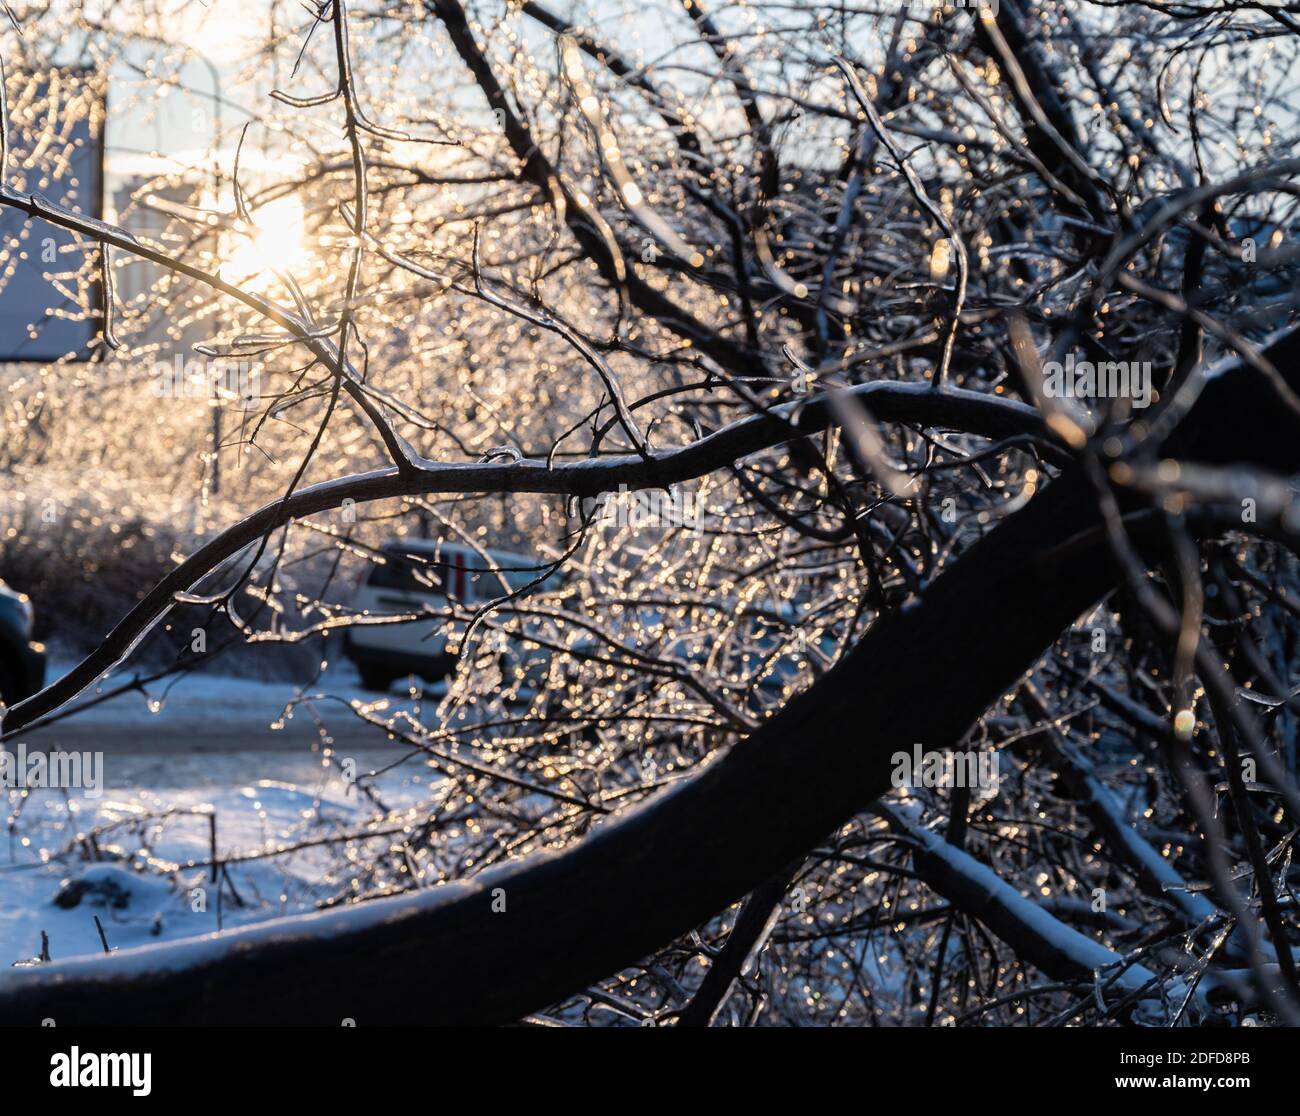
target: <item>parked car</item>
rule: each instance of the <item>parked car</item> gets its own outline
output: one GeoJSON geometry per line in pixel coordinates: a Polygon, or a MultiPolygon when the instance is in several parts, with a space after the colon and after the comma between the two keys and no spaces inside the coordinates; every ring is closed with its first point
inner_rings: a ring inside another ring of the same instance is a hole
{"type": "Polygon", "coordinates": [[[35,693],[43,687],[45,676],[45,648],[32,640],[34,613],[29,598],[0,581],[0,698],[6,706],[11,706],[35,693]]]}
{"type": "Polygon", "coordinates": [[[617,627],[626,639],[629,633],[663,633],[655,652],[665,660],[679,664],[693,671],[708,667],[741,687],[749,685],[744,705],[750,713],[762,713],[774,704],[784,703],[792,687],[798,687],[812,666],[820,674],[836,661],[838,645],[832,633],[822,632],[812,641],[796,641],[791,635],[800,628],[799,612],[789,603],[740,605],[736,600],[722,599],[708,612],[721,611],[732,617],[725,643],[716,647],[717,631],[709,624],[693,634],[688,630],[678,635],[672,630],[674,622],[660,607],[632,606],[623,609],[617,627]]]}
{"type": "MultiPolygon", "coordinates": [[[[496,550],[486,551],[490,564],[472,547],[437,540],[403,539],[390,541],[380,548],[380,558],[364,570],[350,605],[358,615],[373,617],[418,612],[426,606],[446,614],[450,601],[472,606],[522,587],[538,576],[539,558],[496,550]]],[[[448,650],[447,622],[435,617],[390,624],[358,624],[345,630],[345,654],[357,665],[364,687],[385,691],[396,678],[413,674],[433,683],[454,672],[458,657],[448,650]]]]}

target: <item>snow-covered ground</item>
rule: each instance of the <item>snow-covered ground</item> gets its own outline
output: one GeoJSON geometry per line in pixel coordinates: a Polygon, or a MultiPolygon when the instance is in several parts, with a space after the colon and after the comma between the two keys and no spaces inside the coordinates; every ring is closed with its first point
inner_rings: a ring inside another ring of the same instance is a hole
{"type": "MultiPolygon", "coordinates": [[[[102,952],[97,916],[113,949],[199,935],[309,909],[341,891],[339,845],[315,844],[272,859],[249,859],[251,853],[364,829],[367,820],[384,813],[386,829],[407,821],[403,811],[436,795],[437,776],[407,749],[357,719],[347,706],[382,699],[363,690],[347,664],[333,668],[307,693],[332,695],[281,716],[296,687],[290,684],[200,674],[149,685],[147,695],[128,693],[27,737],[29,745],[103,751],[103,786],[98,799],[77,791],[0,789],[0,807],[8,828],[0,837],[0,968],[41,954],[43,930],[54,960],[102,952]],[[228,874],[220,889],[210,878],[214,817],[216,852],[228,874]],[[404,758],[408,760],[365,781],[370,796],[359,791],[354,779],[404,758]]],[[[441,695],[441,686],[413,698],[398,687],[387,700],[389,708],[441,695]]],[[[51,679],[71,664],[52,664],[51,679]]]]}
{"type": "MultiPolygon", "coordinates": [[[[111,947],[120,948],[197,935],[315,907],[316,900],[337,893],[339,858],[320,845],[268,859],[239,860],[243,856],[328,835],[356,831],[377,810],[341,777],[340,768],[323,760],[276,757],[277,774],[293,776],[292,782],[262,778],[262,764],[255,754],[237,752],[166,772],[158,787],[134,786],[107,789],[98,801],[56,791],[5,792],[11,829],[0,845],[0,965],[39,955],[42,930],[48,935],[50,956],[61,959],[103,950],[93,916],[98,916],[111,947]],[[228,881],[218,890],[205,863],[212,856],[212,818],[216,819],[217,858],[230,859],[228,881]]],[[[413,763],[378,777],[373,784],[393,823],[401,824],[404,808],[429,798],[434,777],[422,764],[413,763]]],[[[160,770],[152,765],[135,770],[116,768],[130,779],[149,779],[160,770]]]]}

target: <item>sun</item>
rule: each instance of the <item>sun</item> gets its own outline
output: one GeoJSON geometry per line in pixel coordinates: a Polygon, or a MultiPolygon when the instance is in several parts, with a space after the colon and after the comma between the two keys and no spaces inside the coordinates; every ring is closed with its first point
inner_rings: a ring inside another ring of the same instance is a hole
{"type": "Polygon", "coordinates": [[[309,262],[311,257],[306,245],[303,207],[300,199],[294,195],[287,195],[263,205],[252,214],[254,228],[236,234],[235,241],[220,269],[221,278],[249,289],[263,288],[268,285],[275,271],[295,271],[309,262]]]}

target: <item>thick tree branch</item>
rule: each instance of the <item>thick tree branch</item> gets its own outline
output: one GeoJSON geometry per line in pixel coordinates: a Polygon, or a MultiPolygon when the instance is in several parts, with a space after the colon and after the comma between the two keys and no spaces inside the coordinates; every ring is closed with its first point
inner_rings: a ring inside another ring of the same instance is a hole
{"type": "MultiPolygon", "coordinates": [[[[700,477],[757,452],[824,429],[834,420],[828,396],[819,396],[806,403],[787,405],[731,425],[685,447],[648,456],[628,455],[555,465],[531,459],[509,464],[438,464],[421,458],[415,470],[384,469],[309,486],[268,504],[210,540],[158,582],[77,667],[34,696],[8,710],[2,724],[5,733],[19,729],[74,698],[129,653],[143,635],[167,613],[175,599],[245,547],[292,520],[342,506],[345,499],[359,503],[393,497],[447,493],[529,492],[592,497],[625,485],[630,490],[667,486],[700,477]]],[[[1023,432],[1046,437],[1039,415],[1026,405],[962,390],[932,391],[926,385],[879,382],[851,389],[866,400],[877,418],[951,428],[995,438],[1023,432]]]]}

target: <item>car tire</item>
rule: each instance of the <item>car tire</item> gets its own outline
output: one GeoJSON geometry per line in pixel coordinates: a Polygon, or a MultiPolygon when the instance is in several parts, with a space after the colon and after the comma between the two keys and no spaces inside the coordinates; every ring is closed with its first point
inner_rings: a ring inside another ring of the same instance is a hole
{"type": "Polygon", "coordinates": [[[388,671],[372,665],[361,665],[359,671],[362,685],[366,690],[385,692],[389,689],[395,676],[388,671]]]}
{"type": "Polygon", "coordinates": [[[15,704],[25,696],[21,692],[20,681],[18,675],[6,661],[0,655],[0,703],[7,708],[15,704]]]}

